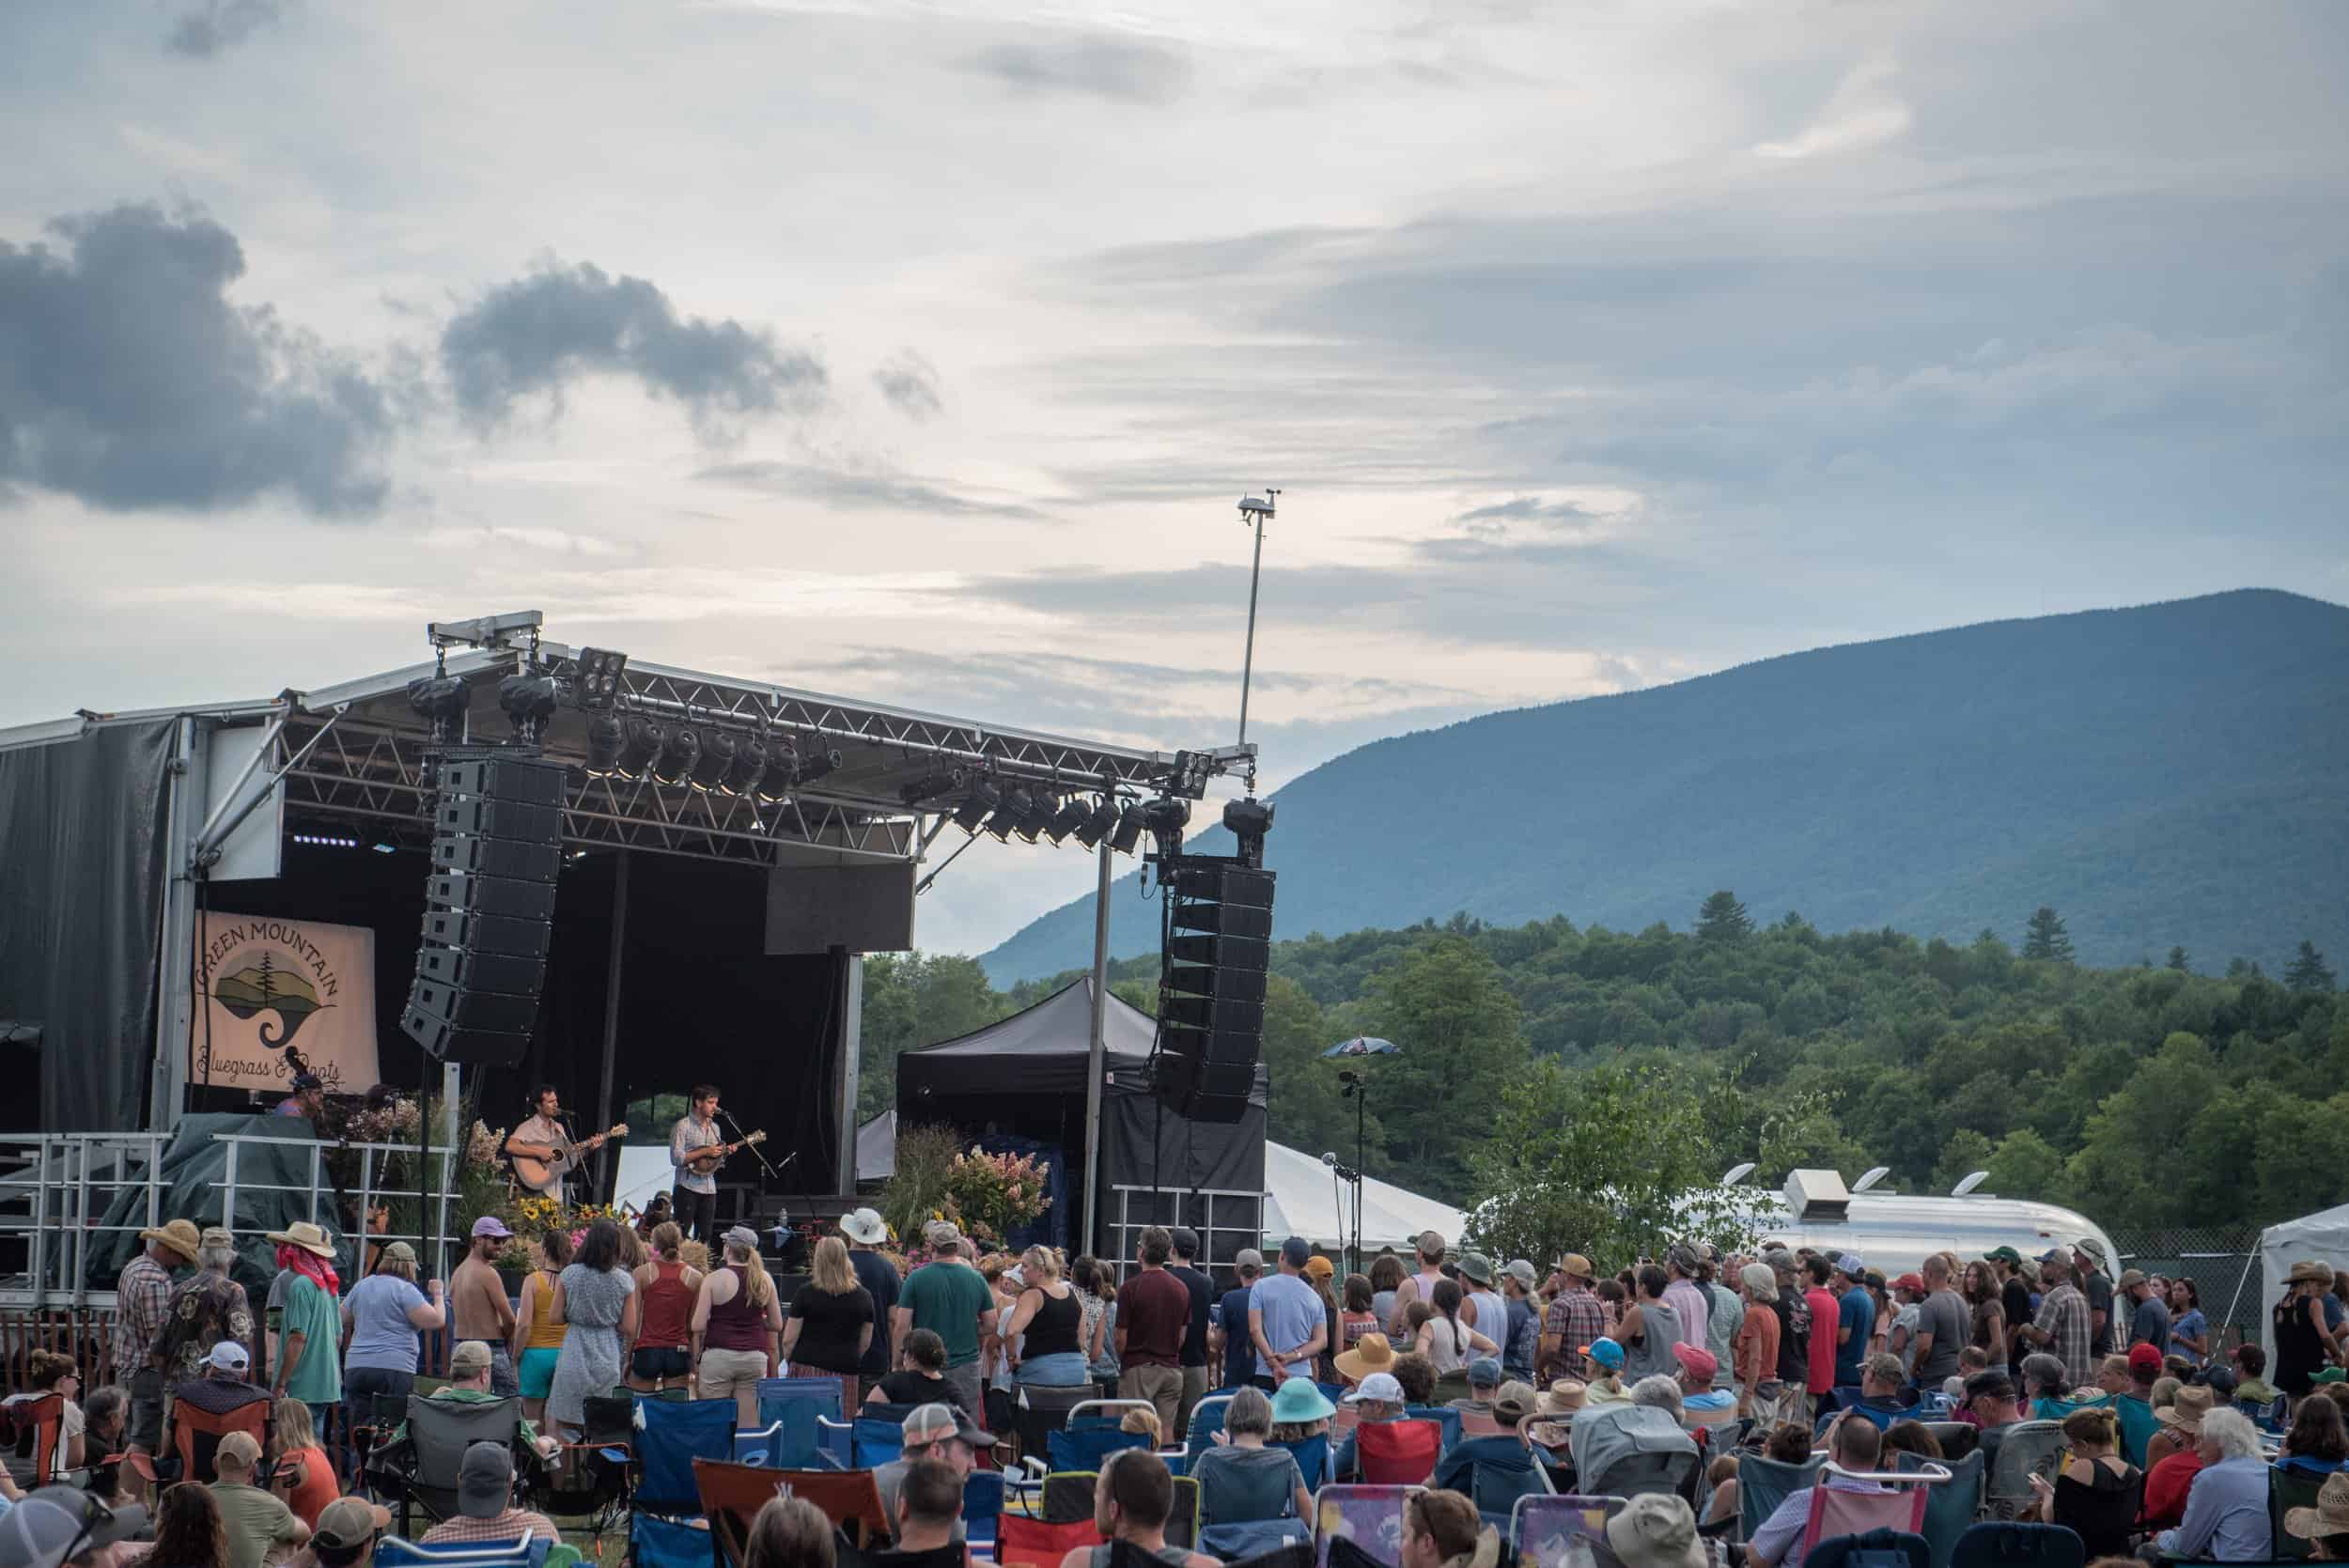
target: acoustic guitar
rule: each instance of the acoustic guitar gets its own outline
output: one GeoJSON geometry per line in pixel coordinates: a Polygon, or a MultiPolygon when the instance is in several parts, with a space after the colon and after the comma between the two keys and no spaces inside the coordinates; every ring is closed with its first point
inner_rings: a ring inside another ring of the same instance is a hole
{"type": "Polygon", "coordinates": [[[555,1157],[550,1161],[518,1154],[509,1156],[517,1181],[530,1191],[544,1196],[554,1195],[565,1177],[608,1140],[626,1137],[630,1129],[624,1122],[587,1139],[567,1141],[558,1138],[549,1144],[555,1157]]]}
{"type": "Polygon", "coordinates": [[[762,1128],[735,1142],[710,1145],[692,1151],[685,1157],[685,1164],[697,1174],[708,1174],[725,1158],[741,1149],[760,1144],[767,1141],[767,1134],[762,1128]]]}

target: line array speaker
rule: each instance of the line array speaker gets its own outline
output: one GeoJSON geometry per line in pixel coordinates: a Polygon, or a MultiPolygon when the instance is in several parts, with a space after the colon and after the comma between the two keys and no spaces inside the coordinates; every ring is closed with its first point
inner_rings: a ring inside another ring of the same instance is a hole
{"type": "Polygon", "coordinates": [[[1193,855],[1162,864],[1171,931],[1162,958],[1159,1056],[1153,1089],[1169,1108],[1195,1121],[1235,1123],[1244,1114],[1260,1056],[1275,874],[1248,866],[1236,858],[1193,855]]]}
{"type": "Polygon", "coordinates": [[[432,862],[416,972],[402,1020],[403,1030],[432,1057],[469,1065],[512,1066],[527,1050],[543,986],[561,857],[561,819],[566,770],[563,764],[539,758],[493,753],[459,756],[441,765],[435,803],[432,862]]]}

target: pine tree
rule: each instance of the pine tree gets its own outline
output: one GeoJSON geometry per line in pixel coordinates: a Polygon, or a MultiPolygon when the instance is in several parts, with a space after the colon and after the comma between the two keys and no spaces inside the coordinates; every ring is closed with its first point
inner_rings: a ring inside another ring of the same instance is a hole
{"type": "Polygon", "coordinates": [[[2285,985],[2293,992],[2329,993],[2335,988],[2336,977],[2311,941],[2303,939],[2299,945],[2297,955],[2285,972],[2285,985]]]}
{"type": "Polygon", "coordinates": [[[2171,970],[2181,972],[2190,972],[2190,960],[2186,950],[2181,945],[2173,945],[2170,952],[2167,961],[2167,968],[2171,970]]]}
{"type": "Polygon", "coordinates": [[[2026,959],[2047,960],[2067,963],[2074,961],[2075,953],[2062,920],[2051,907],[2043,906],[2033,912],[2027,925],[2026,938],[2021,955],[2026,959]]]}
{"type": "Polygon", "coordinates": [[[1753,924],[1745,908],[1729,890],[1720,890],[1710,894],[1702,905],[1697,921],[1696,935],[1701,941],[1741,941],[1753,931],[1753,924]]]}
{"type": "Polygon", "coordinates": [[[2232,980],[2245,980],[2261,977],[2263,972],[2261,967],[2256,961],[2239,955],[2230,960],[2226,972],[2226,978],[2232,980]]]}

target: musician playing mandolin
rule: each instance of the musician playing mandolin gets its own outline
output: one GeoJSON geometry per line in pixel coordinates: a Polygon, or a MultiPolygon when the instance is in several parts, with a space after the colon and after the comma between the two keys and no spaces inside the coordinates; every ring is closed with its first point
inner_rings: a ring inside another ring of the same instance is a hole
{"type": "Polygon", "coordinates": [[[602,1132],[584,1140],[574,1140],[563,1124],[558,1092],[552,1085],[541,1084],[534,1095],[536,1113],[517,1126],[503,1146],[506,1154],[517,1160],[516,1171],[523,1185],[542,1195],[567,1201],[563,1178],[589,1153],[600,1146],[612,1134],[602,1132]]]}
{"type": "Polygon", "coordinates": [[[715,1122],[721,1092],[714,1085],[700,1084],[692,1089],[690,1113],[675,1124],[670,1143],[671,1162],[676,1169],[674,1216],[686,1236],[714,1248],[717,1242],[715,1170],[722,1157],[723,1137],[715,1122]]]}

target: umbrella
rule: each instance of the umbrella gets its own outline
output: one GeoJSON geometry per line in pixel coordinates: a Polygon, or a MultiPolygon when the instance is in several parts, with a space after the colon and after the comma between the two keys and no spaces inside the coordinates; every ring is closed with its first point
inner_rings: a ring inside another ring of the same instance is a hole
{"type": "Polygon", "coordinates": [[[1356,1036],[1332,1046],[1320,1054],[1325,1058],[1351,1057],[1396,1053],[1401,1048],[1392,1042],[1377,1037],[1356,1036]]]}

